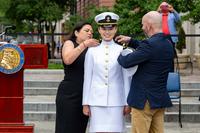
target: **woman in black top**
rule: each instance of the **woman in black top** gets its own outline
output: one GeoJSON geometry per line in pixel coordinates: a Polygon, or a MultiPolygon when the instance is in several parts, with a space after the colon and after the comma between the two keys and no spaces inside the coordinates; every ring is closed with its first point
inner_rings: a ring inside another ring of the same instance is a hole
{"type": "Polygon", "coordinates": [[[85,133],[85,132],[87,125],[88,117],[82,114],[82,96],[83,84],[84,68],[84,64],[85,54],[87,50],[87,47],[90,47],[98,45],[99,43],[96,39],[92,39],[93,35],[93,30],[91,26],[91,24],[82,22],[76,25],[69,40],[66,41],[62,47],[62,59],[64,67],[65,76],[63,82],[62,80],[58,88],[56,99],[56,124],[55,133],[85,133]]]}

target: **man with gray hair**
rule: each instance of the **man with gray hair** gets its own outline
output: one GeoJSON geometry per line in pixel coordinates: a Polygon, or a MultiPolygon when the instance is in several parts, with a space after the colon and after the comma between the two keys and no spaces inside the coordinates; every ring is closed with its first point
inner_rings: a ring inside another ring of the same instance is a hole
{"type": "Polygon", "coordinates": [[[173,65],[173,61],[174,53],[173,46],[171,43],[162,31],[162,16],[156,11],[151,11],[143,16],[142,21],[142,28],[144,32],[148,37],[148,39],[140,41],[132,39],[131,37],[121,35],[115,38],[117,42],[124,43],[128,43],[128,46],[133,48],[136,50],[131,53],[127,55],[123,56],[122,54],[118,57],[118,61],[121,66],[125,68],[129,68],[138,65],[138,68],[135,74],[133,75],[130,90],[127,101],[129,106],[132,107],[132,120],[133,124],[132,133],[164,133],[164,111],[166,107],[171,107],[172,105],[171,101],[168,94],[166,87],[168,75],[169,72],[172,71],[173,65]]]}

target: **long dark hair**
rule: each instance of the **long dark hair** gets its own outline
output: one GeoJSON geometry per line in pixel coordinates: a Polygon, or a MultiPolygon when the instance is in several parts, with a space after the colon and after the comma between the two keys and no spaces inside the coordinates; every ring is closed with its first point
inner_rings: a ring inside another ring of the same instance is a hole
{"type": "Polygon", "coordinates": [[[86,25],[91,25],[91,23],[87,22],[86,22],[80,21],[82,22],[78,22],[75,26],[72,33],[71,34],[70,38],[69,39],[73,41],[76,41],[77,36],[76,38],[75,34],[75,31],[79,31],[78,32],[86,25]]]}

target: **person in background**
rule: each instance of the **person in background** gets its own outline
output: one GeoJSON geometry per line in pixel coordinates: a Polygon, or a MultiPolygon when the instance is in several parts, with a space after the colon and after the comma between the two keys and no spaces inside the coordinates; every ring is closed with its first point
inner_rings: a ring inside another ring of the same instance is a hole
{"type": "Polygon", "coordinates": [[[96,46],[99,44],[98,40],[94,39],[93,38],[93,31],[92,27],[90,23],[80,22],[75,26],[75,27],[69,40],[68,40],[63,44],[61,52],[63,64],[64,66],[64,72],[65,74],[64,79],[59,85],[56,97],[56,120],[55,133],[85,133],[87,125],[88,120],[87,116],[83,115],[82,108],[82,97],[83,83],[84,69],[84,65],[85,55],[88,47],[91,47],[96,46]]]}
{"type": "Polygon", "coordinates": [[[60,48],[62,45],[59,39],[58,42],[56,44],[56,49],[58,55],[60,51],[60,48]]]}
{"type": "Polygon", "coordinates": [[[119,55],[123,48],[123,47],[115,43],[113,39],[117,31],[117,23],[120,17],[116,14],[111,12],[103,12],[95,17],[95,21],[97,22],[98,26],[98,30],[102,39],[102,41],[100,45],[96,47],[89,48],[86,54],[85,63],[84,85],[83,88],[83,112],[85,115],[90,117],[89,132],[97,132],[106,133],[110,132],[115,133],[124,132],[125,128],[125,124],[124,117],[125,115],[130,113],[130,109],[127,105],[126,101],[128,92],[130,88],[130,85],[126,85],[126,82],[128,82],[128,76],[123,75],[123,71],[122,67],[118,64],[117,59],[119,55]]]}
{"type": "MultiPolygon", "coordinates": [[[[172,35],[177,35],[176,27],[177,23],[179,23],[181,21],[180,17],[178,13],[173,7],[173,6],[169,4],[166,2],[162,2],[159,6],[157,11],[162,14],[162,30],[165,35],[169,37],[169,39],[173,45],[175,54],[174,53],[174,58],[178,58],[177,55],[175,47],[177,42],[178,42],[178,36],[174,36],[172,35]]],[[[174,62],[173,63],[174,65],[174,62]]],[[[173,68],[174,70],[174,67],[173,68]]]]}
{"type": "Polygon", "coordinates": [[[51,47],[49,42],[48,41],[46,45],[47,45],[48,56],[48,59],[51,59],[51,47]]]}
{"type": "Polygon", "coordinates": [[[18,42],[16,37],[13,37],[10,41],[10,43],[14,45],[18,45],[18,42]]]}
{"type": "Polygon", "coordinates": [[[172,70],[173,66],[173,60],[174,54],[173,45],[168,39],[162,31],[162,16],[156,11],[151,11],[143,16],[142,21],[142,28],[144,32],[149,38],[141,41],[133,39],[130,37],[121,35],[116,37],[116,41],[123,43],[129,43],[128,47],[132,47],[136,50],[129,54],[124,56],[120,54],[118,61],[121,66],[125,68],[129,68],[138,65],[138,69],[132,78],[131,86],[127,101],[128,101],[128,105],[132,107],[132,133],[164,133],[164,112],[166,107],[171,107],[172,105],[167,89],[166,89],[168,74],[172,70]]]}
{"type": "MultiPolygon", "coordinates": [[[[162,14],[162,30],[164,34],[168,35],[172,34],[170,35],[177,35],[176,26],[177,23],[181,21],[180,16],[177,11],[173,8],[174,7],[166,2],[162,2],[159,6],[157,11],[162,14]]],[[[173,36],[169,37],[171,42],[175,45],[178,41],[178,36],[173,36]]]]}

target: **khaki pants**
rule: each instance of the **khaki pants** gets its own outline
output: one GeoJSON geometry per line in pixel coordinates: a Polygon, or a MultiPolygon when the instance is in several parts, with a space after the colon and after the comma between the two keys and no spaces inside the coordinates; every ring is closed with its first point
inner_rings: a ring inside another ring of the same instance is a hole
{"type": "Polygon", "coordinates": [[[164,133],[164,113],[165,109],[150,109],[150,106],[148,101],[147,101],[143,110],[135,109],[137,108],[132,108],[132,133],[164,133]]]}

